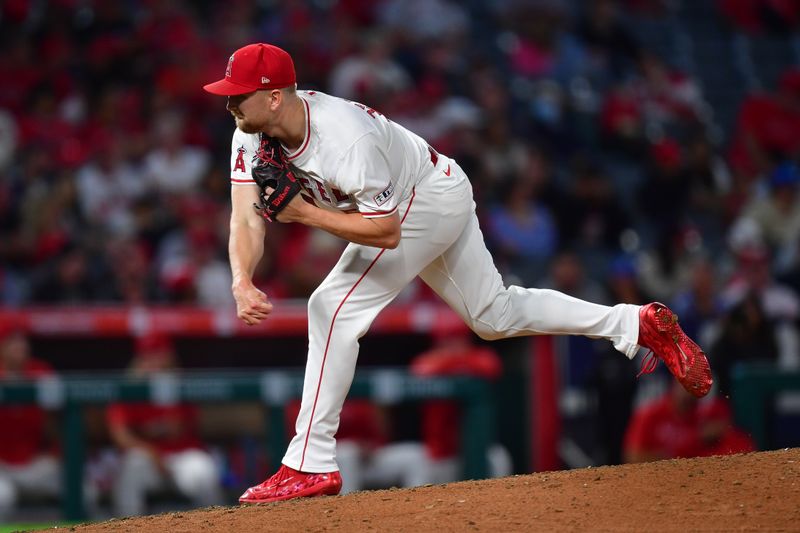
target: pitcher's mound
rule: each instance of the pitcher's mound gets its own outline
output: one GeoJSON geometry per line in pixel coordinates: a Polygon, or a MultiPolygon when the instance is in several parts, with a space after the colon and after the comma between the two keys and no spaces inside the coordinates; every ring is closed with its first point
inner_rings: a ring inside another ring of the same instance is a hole
{"type": "Polygon", "coordinates": [[[69,528],[80,533],[119,531],[165,533],[234,532],[276,531],[293,533],[333,531],[427,532],[478,531],[651,531],[732,531],[736,530],[800,531],[800,448],[723,457],[663,461],[654,463],[542,473],[492,480],[464,482],[411,489],[397,489],[242,507],[219,507],[186,512],[117,520],[69,528]]]}

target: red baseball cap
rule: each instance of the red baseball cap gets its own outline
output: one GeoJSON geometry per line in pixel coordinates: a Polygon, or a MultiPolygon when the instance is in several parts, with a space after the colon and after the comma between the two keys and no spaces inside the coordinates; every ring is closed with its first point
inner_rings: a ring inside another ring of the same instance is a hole
{"type": "Polygon", "coordinates": [[[230,56],[224,78],[218,81],[205,85],[203,89],[212,94],[227,96],[244,94],[263,89],[279,89],[293,85],[296,81],[296,74],[291,56],[281,48],[266,43],[258,43],[248,45],[237,50],[230,56]]]}

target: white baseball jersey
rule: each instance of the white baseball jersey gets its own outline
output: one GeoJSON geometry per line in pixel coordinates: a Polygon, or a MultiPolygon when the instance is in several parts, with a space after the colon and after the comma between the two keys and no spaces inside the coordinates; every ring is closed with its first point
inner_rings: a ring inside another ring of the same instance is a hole
{"type": "MultiPolygon", "coordinates": [[[[320,207],[378,217],[400,211],[402,236],[396,249],[383,249],[350,243],[331,272],[310,297],[308,305],[308,355],[301,408],[296,423],[296,433],[282,461],[287,466],[305,472],[331,472],[337,470],[335,438],[341,409],[353,378],[358,352],[358,342],[379,312],[411,281],[419,275],[481,337],[489,339],[538,334],[577,334],[609,339],[617,349],[632,358],[638,349],[638,306],[621,304],[609,307],[582,301],[555,291],[504,286],[480,232],[469,180],[455,161],[430,149],[424,140],[375,111],[360,104],[312,91],[299,91],[306,113],[306,136],[300,148],[289,156],[306,191],[320,207]]],[[[235,131],[232,147],[231,184],[253,184],[250,172],[260,137],[235,131]]]]}
{"type": "MultiPolygon", "coordinates": [[[[319,207],[347,212],[359,212],[366,217],[381,217],[393,214],[401,203],[408,200],[420,179],[430,172],[432,159],[439,159],[423,139],[376,111],[363,105],[315,91],[297,91],[305,107],[306,133],[304,142],[295,152],[288,154],[288,160],[297,169],[296,176],[301,183],[307,196],[312,198],[319,207]]],[[[237,129],[232,137],[231,180],[232,185],[254,183],[251,174],[253,159],[259,145],[259,134],[245,134],[237,129]]]]}

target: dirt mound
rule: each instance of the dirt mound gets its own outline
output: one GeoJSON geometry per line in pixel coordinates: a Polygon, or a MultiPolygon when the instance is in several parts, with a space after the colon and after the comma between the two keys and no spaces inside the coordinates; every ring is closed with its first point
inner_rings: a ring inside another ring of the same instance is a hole
{"type": "Polygon", "coordinates": [[[464,482],[411,489],[396,489],[244,507],[218,507],[187,512],[117,520],[68,528],[81,533],[117,531],[171,533],[280,531],[285,532],[360,531],[403,532],[433,531],[440,533],[455,531],[649,531],[724,530],[800,531],[800,448],[735,456],[663,461],[656,463],[541,473],[493,480],[464,482]]]}

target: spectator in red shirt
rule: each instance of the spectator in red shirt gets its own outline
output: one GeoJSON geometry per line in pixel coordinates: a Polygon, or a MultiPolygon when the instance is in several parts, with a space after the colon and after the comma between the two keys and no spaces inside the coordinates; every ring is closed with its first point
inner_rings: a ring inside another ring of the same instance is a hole
{"type": "Polygon", "coordinates": [[[624,444],[624,458],[627,463],[654,461],[664,459],[733,454],[754,451],[755,447],[751,439],[741,431],[733,427],[730,410],[726,402],[721,398],[717,397],[701,402],[678,387],[672,387],[671,391],[655,401],[640,408],[633,414],[626,433],[624,444]]]}
{"type": "MultiPolygon", "coordinates": [[[[0,427],[4,428],[0,442],[0,522],[13,510],[20,496],[25,494],[58,497],[61,488],[60,475],[60,464],[48,432],[48,417],[40,407],[35,405],[0,406],[0,427]]],[[[27,337],[20,330],[0,333],[0,380],[4,381],[37,379],[54,374],[49,365],[32,357],[27,337]]]]}
{"type": "Polygon", "coordinates": [[[795,0],[717,0],[718,7],[723,15],[738,29],[753,34],[758,34],[765,30],[769,32],[780,33],[790,32],[800,26],[800,7],[795,0]]]}
{"type": "Polygon", "coordinates": [[[736,129],[729,155],[731,165],[735,171],[751,180],[756,176],[766,173],[777,163],[784,160],[796,158],[800,151],[800,69],[790,68],[783,73],[779,81],[777,91],[773,94],[756,93],[746,98],[740,108],[736,129]]]}
{"type": "MultiPolygon", "coordinates": [[[[218,469],[212,457],[204,448],[197,434],[197,411],[194,406],[185,404],[161,405],[139,403],[135,404],[111,404],[107,411],[107,421],[112,442],[123,452],[120,471],[115,482],[113,498],[116,514],[122,516],[144,514],[147,492],[171,486],[198,506],[207,506],[221,503],[222,499],[218,469]]],[[[132,375],[139,378],[175,371],[175,353],[169,338],[153,333],[137,340],[137,352],[131,366],[132,375]]]]}

